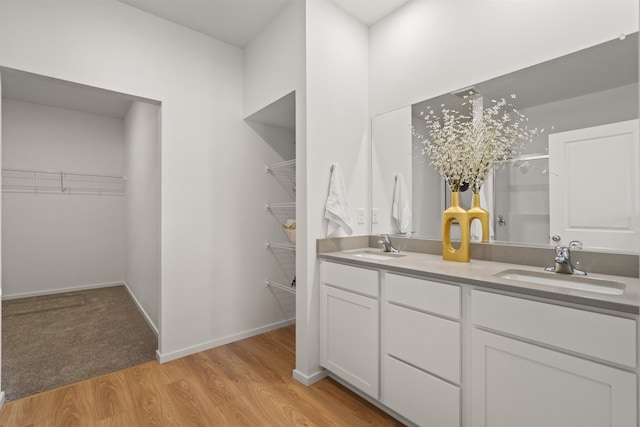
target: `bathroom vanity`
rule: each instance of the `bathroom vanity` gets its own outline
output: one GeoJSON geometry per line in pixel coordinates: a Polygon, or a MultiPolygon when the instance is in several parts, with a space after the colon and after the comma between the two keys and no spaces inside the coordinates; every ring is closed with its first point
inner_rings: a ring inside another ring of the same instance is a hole
{"type": "Polygon", "coordinates": [[[321,287],[321,364],[333,376],[405,422],[423,426],[507,427],[520,426],[638,426],[638,325],[640,280],[635,278],[594,274],[588,276],[595,288],[564,287],[564,283],[529,280],[540,275],[540,267],[476,260],[466,263],[443,261],[440,255],[407,252],[388,254],[373,247],[319,254],[321,287]]]}

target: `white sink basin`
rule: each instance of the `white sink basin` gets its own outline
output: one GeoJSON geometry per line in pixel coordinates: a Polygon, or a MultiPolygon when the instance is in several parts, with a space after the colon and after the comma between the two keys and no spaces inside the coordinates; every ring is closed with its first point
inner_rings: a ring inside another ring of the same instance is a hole
{"type": "Polygon", "coordinates": [[[495,276],[505,279],[551,286],[612,295],[621,295],[624,293],[625,285],[619,282],[597,279],[581,276],[575,276],[549,272],[538,272],[523,270],[509,269],[496,274],[495,276]]]}
{"type": "Polygon", "coordinates": [[[353,256],[364,258],[381,261],[386,260],[390,260],[401,257],[405,257],[405,254],[388,252],[383,252],[379,250],[363,250],[353,254],[353,256]]]}

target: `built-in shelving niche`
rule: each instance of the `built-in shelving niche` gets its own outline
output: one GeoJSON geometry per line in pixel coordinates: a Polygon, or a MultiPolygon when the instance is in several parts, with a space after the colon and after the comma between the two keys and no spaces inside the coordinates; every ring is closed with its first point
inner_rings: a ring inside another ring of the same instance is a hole
{"type": "Polygon", "coordinates": [[[274,218],[270,227],[279,228],[264,231],[269,237],[264,244],[269,257],[273,260],[274,266],[270,271],[265,272],[266,277],[263,284],[269,288],[276,299],[286,319],[295,319],[296,253],[295,232],[286,229],[282,226],[296,219],[296,161],[295,138],[295,92],[292,92],[245,119],[261,138],[273,148],[275,156],[265,161],[264,173],[283,190],[275,192],[279,195],[273,200],[264,200],[264,213],[274,218]]]}

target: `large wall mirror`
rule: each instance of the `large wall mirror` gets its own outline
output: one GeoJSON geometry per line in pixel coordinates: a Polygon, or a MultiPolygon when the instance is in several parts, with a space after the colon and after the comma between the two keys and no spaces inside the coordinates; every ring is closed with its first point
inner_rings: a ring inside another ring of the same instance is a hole
{"type": "MultiPolygon", "coordinates": [[[[485,107],[494,99],[507,98],[528,117],[530,126],[545,130],[510,162],[496,168],[482,195],[491,214],[491,239],[495,242],[542,246],[568,243],[572,240],[581,240],[585,248],[601,249],[635,253],[640,252],[640,150],[638,146],[638,32],[471,86],[485,101],[485,107]]],[[[461,111],[465,109],[460,93],[467,93],[468,87],[372,118],[372,234],[387,232],[437,239],[441,238],[441,215],[449,194],[442,180],[422,153],[424,124],[421,114],[429,105],[437,111],[443,106],[461,111]],[[402,210],[408,207],[411,213],[400,218],[402,210]]],[[[462,203],[470,207],[471,193],[462,193],[462,203]]]]}

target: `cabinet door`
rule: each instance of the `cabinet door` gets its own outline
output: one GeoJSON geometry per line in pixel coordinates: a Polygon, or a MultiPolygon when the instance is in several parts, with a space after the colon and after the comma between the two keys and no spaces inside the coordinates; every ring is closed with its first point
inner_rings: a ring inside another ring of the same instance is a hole
{"type": "Polygon", "coordinates": [[[636,376],[631,373],[509,338],[479,330],[472,330],[472,411],[471,418],[473,427],[543,427],[636,426],[636,376]]]}
{"type": "Polygon", "coordinates": [[[364,392],[377,399],[379,394],[379,303],[377,299],[363,296],[326,285],[321,285],[321,365],[346,381],[364,392]]]}

